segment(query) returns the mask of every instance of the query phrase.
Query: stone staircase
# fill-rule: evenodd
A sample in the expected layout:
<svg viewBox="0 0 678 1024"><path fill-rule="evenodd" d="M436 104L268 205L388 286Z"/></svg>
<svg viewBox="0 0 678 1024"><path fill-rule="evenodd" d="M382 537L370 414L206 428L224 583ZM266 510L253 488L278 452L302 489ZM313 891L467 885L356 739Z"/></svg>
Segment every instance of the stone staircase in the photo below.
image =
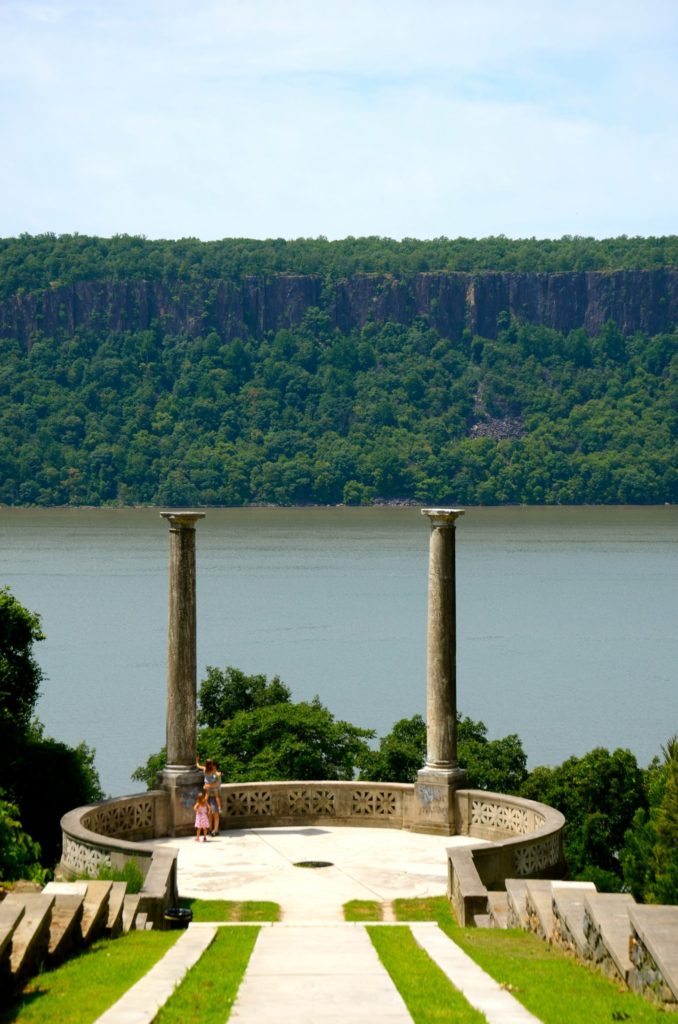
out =
<svg viewBox="0 0 678 1024"><path fill-rule="evenodd" d="M564 948L610 977L623 982L630 988L661 1004L678 1009L678 906L655 906L637 905L630 894L599 893L592 882L570 882L534 879L506 879L506 891L488 893L488 914L477 915L475 924L479 926L531 930L545 941Z"/></svg>
<svg viewBox="0 0 678 1024"><path fill-rule="evenodd" d="M147 927L146 914L139 913L139 896L126 894L126 883L105 881L77 881L73 882L50 882L40 891L23 887L8 893L0 903L0 992L18 988L43 967L52 967L101 937L113 937L133 928Z"/></svg>

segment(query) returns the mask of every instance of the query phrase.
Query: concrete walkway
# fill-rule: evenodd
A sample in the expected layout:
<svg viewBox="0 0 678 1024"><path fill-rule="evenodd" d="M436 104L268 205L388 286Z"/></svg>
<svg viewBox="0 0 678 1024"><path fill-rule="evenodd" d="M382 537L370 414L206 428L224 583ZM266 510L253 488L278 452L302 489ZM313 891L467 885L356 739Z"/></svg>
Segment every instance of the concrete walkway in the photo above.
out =
<svg viewBox="0 0 678 1024"><path fill-rule="evenodd" d="M181 896L233 900L272 900L282 907L282 922L262 926L229 1020L247 1024L307 1024L411 1024L411 1018L395 986L381 964L363 924L344 923L342 905L352 899L378 900L389 905L393 899L445 895L447 880L446 848L471 842L468 838L420 835L397 830L317 827L228 831L206 843L196 843L193 838L156 841L179 849L178 884ZM536 1019L472 961L434 924L410 924L416 939L490 1024L535 1024ZM212 941L217 925L192 924L165 957L96 1023L101 1024L150 1024L158 1009ZM294 866L301 861L329 861L331 867L303 868Z"/></svg>
<svg viewBox="0 0 678 1024"><path fill-rule="evenodd" d="M380 962L369 937L361 925L277 925L261 930L229 1020L247 1024L261 1024L266 1021L285 1024L411 1024L411 1017L398 991Z"/></svg>

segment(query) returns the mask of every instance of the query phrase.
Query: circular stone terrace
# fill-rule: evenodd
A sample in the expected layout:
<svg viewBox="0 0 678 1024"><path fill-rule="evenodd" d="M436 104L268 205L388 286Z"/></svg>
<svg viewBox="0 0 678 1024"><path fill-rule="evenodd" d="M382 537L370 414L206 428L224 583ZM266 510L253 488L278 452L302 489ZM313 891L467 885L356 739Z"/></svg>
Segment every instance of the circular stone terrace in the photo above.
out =
<svg viewBox="0 0 678 1024"><path fill-rule="evenodd" d="M327 825L298 826L223 831L206 842L197 842L191 837L162 839L153 844L178 850L178 887L182 897L208 899L272 901L280 905L282 919L286 921L343 921L342 906L352 900L368 900L388 904L396 898L443 896L447 889L447 848L477 843L472 837L427 835L392 829L346 827ZM310 863L329 865L320 867L295 866Z"/></svg>

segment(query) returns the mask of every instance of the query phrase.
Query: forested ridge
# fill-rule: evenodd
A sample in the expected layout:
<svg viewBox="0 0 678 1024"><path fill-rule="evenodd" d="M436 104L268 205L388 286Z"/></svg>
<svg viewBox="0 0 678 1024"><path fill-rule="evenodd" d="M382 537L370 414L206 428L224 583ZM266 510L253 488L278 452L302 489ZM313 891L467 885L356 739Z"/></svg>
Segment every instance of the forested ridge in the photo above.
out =
<svg viewBox="0 0 678 1024"><path fill-rule="evenodd" d="M644 269L678 265L678 236L596 238L570 235L557 240L537 239L509 239L505 237L414 239L395 240L381 237L353 237L330 241L325 238L286 240L281 238L264 240L235 238L204 242L192 237L179 240L149 240L139 236L120 235L108 238L79 235L48 234L0 239L0 298L5 298L19 289L36 290L52 284L106 278L165 280L233 277L263 274L315 274L336 278L362 273L390 273L398 275L440 271L459 272L488 271L541 272Z"/></svg>
<svg viewBox="0 0 678 1024"><path fill-rule="evenodd" d="M46 235L0 240L0 503L23 505L88 504L238 505L259 502L286 504L410 500L429 503L656 503L678 501L678 238L538 241L497 238L394 242L390 239L159 241L123 236L112 239Z"/></svg>

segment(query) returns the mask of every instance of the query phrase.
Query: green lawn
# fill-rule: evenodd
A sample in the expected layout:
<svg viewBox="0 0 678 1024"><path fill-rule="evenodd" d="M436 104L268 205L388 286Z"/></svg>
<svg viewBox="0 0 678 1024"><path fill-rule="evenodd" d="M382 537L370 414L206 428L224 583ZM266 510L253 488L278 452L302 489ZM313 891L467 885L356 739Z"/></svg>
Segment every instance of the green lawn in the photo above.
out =
<svg viewBox="0 0 678 1024"><path fill-rule="evenodd" d="M574 960L571 956L526 932L460 928L453 919L448 901L443 897L424 900L395 900L394 908L398 921L433 920L478 963L545 1024L608 1024L612 1021L629 1021L633 1024L657 1024L668 1019L665 1011ZM134 931L119 939L98 941L92 948L59 967L33 978L11 1005L0 1010L0 1024L90 1024L151 968L182 933L178 931ZM482 1020L417 943L407 927L377 925L367 928L371 939L417 1024L471 1023ZM157 1018L159 1024L196 1020L223 1023L234 1000L259 928L224 926ZM279 919L279 907L273 903L197 900L187 900L196 921L267 921ZM354 901L344 909L348 920L377 920L382 908L376 901Z"/></svg>
<svg viewBox="0 0 678 1024"><path fill-rule="evenodd" d="M272 922L280 920L280 908L277 903L264 901L237 901L182 898L181 906L192 910L193 914L192 921L199 922Z"/></svg>
<svg viewBox="0 0 678 1024"><path fill-rule="evenodd" d="M214 940L197 963L185 977L172 996L154 1019L154 1024L184 1024L195 1021L201 1024L223 1024L228 1018L259 931L258 927L233 927L225 926L218 929Z"/></svg>
<svg viewBox="0 0 678 1024"><path fill-rule="evenodd" d="M343 905L344 919L349 922L373 921L372 922L382 921L383 917L383 908L381 902L374 900L352 900Z"/></svg>
<svg viewBox="0 0 678 1024"><path fill-rule="evenodd" d="M91 1024L158 961L178 938L181 933L177 931L133 931L123 937L97 941L91 948L51 971L45 971L31 980L17 999L0 1011L0 1024L54 1024L60 1022L71 1024Z"/></svg>
<svg viewBox="0 0 678 1024"><path fill-rule="evenodd" d="M667 1020L666 1012L643 998L577 961L569 954L524 931L509 931L459 927L453 917L447 899L442 897L435 899L394 901L394 909L398 920L435 920L448 935L491 976L508 990L545 1024L607 1024L611 1021L630 1021L634 1024L656 1024Z"/></svg>
<svg viewBox="0 0 678 1024"><path fill-rule="evenodd" d="M465 998L451 983L445 974L416 942L410 930L403 926L368 926L367 930L381 961L391 976L413 1019L416 1024L486 1024L486 1017L469 1005Z"/></svg>

